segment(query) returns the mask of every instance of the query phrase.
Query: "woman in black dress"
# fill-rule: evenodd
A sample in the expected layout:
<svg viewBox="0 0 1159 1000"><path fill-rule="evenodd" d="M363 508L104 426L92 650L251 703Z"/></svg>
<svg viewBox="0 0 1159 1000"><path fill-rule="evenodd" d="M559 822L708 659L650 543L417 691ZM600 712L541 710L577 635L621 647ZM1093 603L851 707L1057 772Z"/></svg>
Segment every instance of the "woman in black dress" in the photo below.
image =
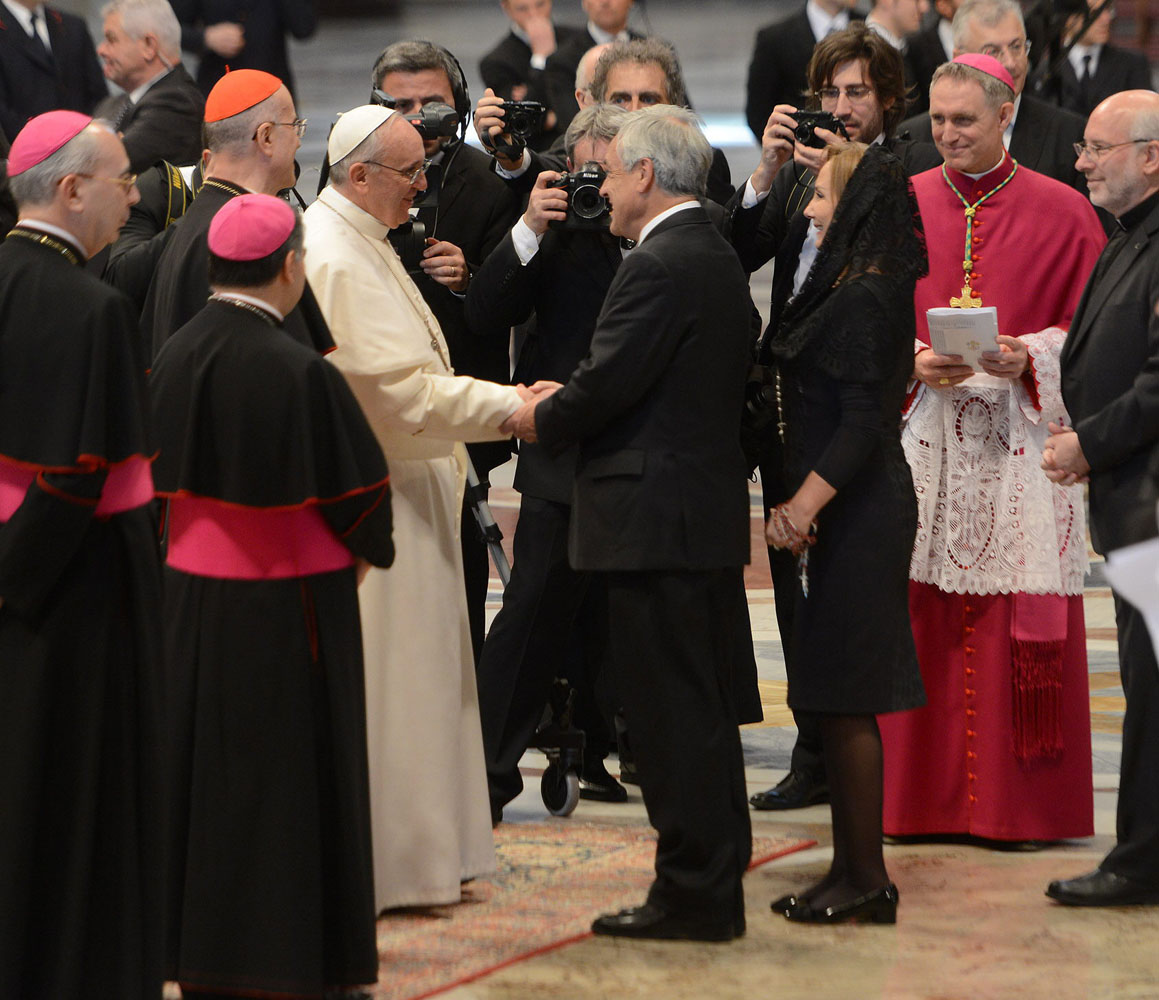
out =
<svg viewBox="0 0 1159 1000"><path fill-rule="evenodd" d="M771 904L791 921L825 923L855 920L894 923L898 894L885 869L882 853L882 747L875 714L919 707L924 697L909 621L907 593L909 563L916 523L916 502L899 435L900 413L912 366L914 283L928 265L920 221L901 163L882 148L852 143L832 152L817 178L813 200L805 211L815 230L819 253L801 290L788 307L772 346L788 483L796 490L789 500L770 511L765 532L769 545L796 553L800 568L789 679L789 706L820 717L825 761L830 784L834 854L830 871L819 884Z"/></svg>

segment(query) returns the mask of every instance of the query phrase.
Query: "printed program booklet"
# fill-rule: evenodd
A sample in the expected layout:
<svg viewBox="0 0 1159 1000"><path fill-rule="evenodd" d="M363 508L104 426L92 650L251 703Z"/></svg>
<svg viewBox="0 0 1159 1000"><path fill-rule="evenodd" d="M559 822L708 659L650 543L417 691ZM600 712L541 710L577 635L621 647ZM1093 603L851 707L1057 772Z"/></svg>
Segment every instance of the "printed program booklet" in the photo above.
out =
<svg viewBox="0 0 1159 1000"><path fill-rule="evenodd" d="M985 352L998 352L1000 347L997 341L998 329L996 307L983 307L966 309L941 307L926 310L930 336L930 345L936 353L946 355L961 355L964 364L971 366L977 373L982 371L980 356Z"/></svg>

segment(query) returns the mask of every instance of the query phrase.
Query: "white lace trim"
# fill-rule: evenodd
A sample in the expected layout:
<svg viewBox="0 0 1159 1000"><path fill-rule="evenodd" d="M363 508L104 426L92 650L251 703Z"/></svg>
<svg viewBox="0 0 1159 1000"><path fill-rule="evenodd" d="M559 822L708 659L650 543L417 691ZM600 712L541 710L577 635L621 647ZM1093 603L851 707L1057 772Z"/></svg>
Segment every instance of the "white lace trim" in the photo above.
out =
<svg viewBox="0 0 1159 1000"><path fill-rule="evenodd" d="M910 569L911 579L954 593L1044 593L1081 594L1088 564L1082 490L1054 486L1039 467L1049 422L1066 418L1060 391L1059 356L1066 332L1054 327L1022 337L1030 353L1041 409L1036 409L1022 380L1010 381L979 374L957 386L938 391L921 384L903 429L902 441L911 469L918 502L918 526Z"/></svg>

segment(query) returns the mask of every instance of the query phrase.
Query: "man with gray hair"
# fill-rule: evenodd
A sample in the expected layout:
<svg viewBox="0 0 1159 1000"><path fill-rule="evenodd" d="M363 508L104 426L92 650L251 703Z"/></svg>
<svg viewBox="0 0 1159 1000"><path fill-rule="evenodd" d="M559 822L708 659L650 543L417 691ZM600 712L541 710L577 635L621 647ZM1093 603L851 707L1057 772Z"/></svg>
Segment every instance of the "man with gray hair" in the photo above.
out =
<svg viewBox="0 0 1159 1000"><path fill-rule="evenodd" d="M423 140L401 113L369 104L341 115L329 138L330 182L306 212L306 272L338 346L332 360L347 378L390 463L397 558L391 571L371 569L361 588L376 909L459 902L461 882L489 872L495 865L458 529L466 476L465 441L495 441L509 436L499 427L530 393L525 389L456 374L440 326L386 236L407 221L415 196L426 187ZM440 264L440 276L452 282L461 277L461 263Z"/></svg>
<svg viewBox="0 0 1159 1000"><path fill-rule="evenodd" d="M206 100L180 61L180 26L168 0L114 0L103 8L103 38L97 49L106 77L125 93L103 100L94 114L109 121L121 135L132 167L138 174L162 159L181 167L196 163L201 155L201 124Z"/></svg>
<svg viewBox="0 0 1159 1000"><path fill-rule="evenodd" d="M1060 181L1085 193L1082 177L1075 168L1072 145L1082 137L1083 119L1024 92L1028 73L1030 48L1021 8L1017 0L965 0L954 15L952 25L954 56L965 54L984 54L996 58L1010 74L1014 92L1013 112L1003 134L1003 144L1013 158L1024 167ZM904 121L898 130L903 136L908 130L915 141L932 142L932 131L929 115L923 114Z"/></svg>
<svg viewBox="0 0 1159 1000"><path fill-rule="evenodd" d="M607 591L609 651L636 756L639 780L651 822L658 832L655 880L643 905L600 917L592 925L596 934L641 938L728 941L745 933L742 878L751 855L751 835L733 685L734 671L751 653L735 625L742 570L749 557L748 500L739 424L751 351L751 301L746 277L730 245L716 232L700 203L713 153L693 112L660 105L632 115L609 145L602 193L611 204L611 232L638 243L616 274L595 327L589 354L559 392L524 405L508 424L517 435L554 453L579 445L568 547L572 568L600 576Z"/></svg>
<svg viewBox="0 0 1159 1000"><path fill-rule="evenodd" d="M0 788L6 821L0 825L0 996L33 1000L92 995L142 1000L160 997L162 980L161 733L160 585L143 360L135 347L135 313L128 300L87 272L83 263L114 239L137 195L125 150L110 129L77 112L57 111L36 117L17 135L7 160L20 218L0 247L0 555Z"/></svg>

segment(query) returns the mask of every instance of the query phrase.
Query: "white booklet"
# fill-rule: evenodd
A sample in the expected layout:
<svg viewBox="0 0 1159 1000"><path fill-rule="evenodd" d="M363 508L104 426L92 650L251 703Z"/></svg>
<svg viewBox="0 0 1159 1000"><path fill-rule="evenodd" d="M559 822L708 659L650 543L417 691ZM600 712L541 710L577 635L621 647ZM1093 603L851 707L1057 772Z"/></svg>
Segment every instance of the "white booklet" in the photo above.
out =
<svg viewBox="0 0 1159 1000"><path fill-rule="evenodd" d="M940 307L927 310L927 316L931 346L936 353L946 355L961 355L964 364L971 366L976 372L981 372L980 355L985 352L998 352L1000 348L998 341L997 307L959 308Z"/></svg>

